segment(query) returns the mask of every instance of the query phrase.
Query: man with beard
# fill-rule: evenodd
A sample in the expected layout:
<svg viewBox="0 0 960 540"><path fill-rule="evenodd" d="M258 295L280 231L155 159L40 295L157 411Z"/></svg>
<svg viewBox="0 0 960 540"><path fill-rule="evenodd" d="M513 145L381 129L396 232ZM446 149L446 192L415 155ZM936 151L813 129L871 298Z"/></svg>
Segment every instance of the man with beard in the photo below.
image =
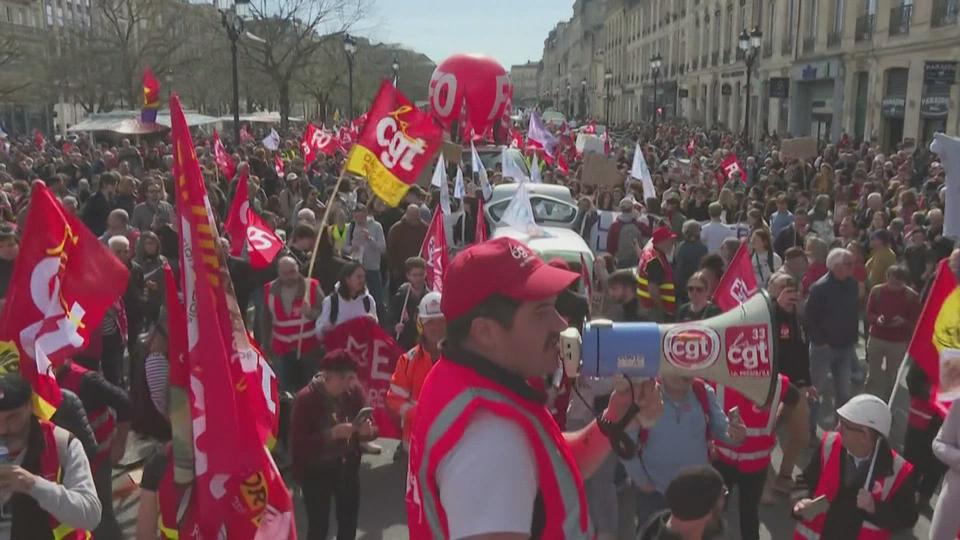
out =
<svg viewBox="0 0 960 540"><path fill-rule="evenodd" d="M0 444L6 448L7 456L0 468L0 487L6 496L0 510L0 540L17 539L52 538L75 540L88 537L86 532L96 527L101 517L101 505L95 489L89 463L79 440L65 430L38 418L32 413L31 390L29 382L16 372L0 376Z"/></svg>
<svg viewBox="0 0 960 540"><path fill-rule="evenodd" d="M710 466L700 466L684 470L670 483L665 494L669 509L654 515L648 523L642 527L637 537L641 540L699 540L718 537L722 534L722 516L725 496L727 492L720 474Z"/></svg>

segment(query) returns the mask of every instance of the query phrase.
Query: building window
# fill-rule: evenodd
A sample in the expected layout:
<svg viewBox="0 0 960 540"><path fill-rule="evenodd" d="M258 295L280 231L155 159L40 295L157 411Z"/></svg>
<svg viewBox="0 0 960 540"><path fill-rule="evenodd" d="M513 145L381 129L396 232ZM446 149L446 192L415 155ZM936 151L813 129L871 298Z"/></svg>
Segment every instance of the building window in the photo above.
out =
<svg viewBox="0 0 960 540"><path fill-rule="evenodd" d="M807 27L806 36L811 37L816 37L817 23L819 12L819 0L810 0L810 9L808 12Z"/></svg>
<svg viewBox="0 0 960 540"><path fill-rule="evenodd" d="M834 16L833 29L836 34L841 34L843 30L843 23L845 7L845 0L834 0L835 4L833 18Z"/></svg>

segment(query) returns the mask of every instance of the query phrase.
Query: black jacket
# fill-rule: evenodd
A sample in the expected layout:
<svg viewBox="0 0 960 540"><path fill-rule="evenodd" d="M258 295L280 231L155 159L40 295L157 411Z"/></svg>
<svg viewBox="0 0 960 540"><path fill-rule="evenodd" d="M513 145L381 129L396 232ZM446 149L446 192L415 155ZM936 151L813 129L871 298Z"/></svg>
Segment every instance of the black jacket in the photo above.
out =
<svg viewBox="0 0 960 540"><path fill-rule="evenodd" d="M777 366L778 371L789 378L791 383L800 388L812 386L809 361L809 348L805 333L797 314L785 312L778 304L775 309L775 317L773 329L778 359Z"/></svg>

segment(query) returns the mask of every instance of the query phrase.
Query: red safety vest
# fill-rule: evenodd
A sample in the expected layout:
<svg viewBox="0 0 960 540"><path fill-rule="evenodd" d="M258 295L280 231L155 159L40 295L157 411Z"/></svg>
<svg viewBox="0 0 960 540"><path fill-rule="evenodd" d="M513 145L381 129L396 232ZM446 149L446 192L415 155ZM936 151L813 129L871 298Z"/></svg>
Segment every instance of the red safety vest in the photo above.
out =
<svg viewBox="0 0 960 540"><path fill-rule="evenodd" d="M840 481L842 446L840 433L836 432L825 432L820 447L820 457L821 471L818 483L811 499L824 495L832 503L840 489ZM896 491L913 470L912 465L891 449L893 464L891 475L874 480L871 492L875 500L879 502L888 500ZM797 524L794 535L794 540L817 540L821 538L827 514L826 512L809 521L802 521ZM888 540L891 536L892 532L880 528L865 519L856 540Z"/></svg>
<svg viewBox="0 0 960 540"><path fill-rule="evenodd" d="M109 462L112 444L116 429L116 414L114 410L108 407L102 407L94 410L86 410L88 418L97 442L98 448L91 465L91 469L96 469L100 466ZM68 369L58 377L58 381L61 386L79 395L82 378L89 370L75 362L71 362Z"/></svg>
<svg viewBox="0 0 960 540"><path fill-rule="evenodd" d="M789 378L780 374L777 379L774 397L769 407L762 409L738 392L723 385L716 385L717 399L722 405L724 411L728 411L733 407L738 407L743 422L746 427L746 437L740 446L734 446L721 440L715 440L716 457L719 461L735 467L739 472L750 473L764 470L771 461L771 455L776 445L776 435L774 430L777 419L777 411L789 387Z"/></svg>
<svg viewBox="0 0 960 540"><path fill-rule="evenodd" d="M934 394L927 399L923 399L916 397L911 397L909 408L908 423L910 427L918 430L925 431L929 426L935 415L942 420L946 415L948 409L945 405L937 400Z"/></svg>
<svg viewBox="0 0 960 540"><path fill-rule="evenodd" d="M447 454L455 447L476 413L483 410L520 425L535 456L540 496L544 508L545 520L541 538L553 540L591 538L592 534L582 477L559 428L543 405L523 398L504 386L480 375L473 369L452 362L441 357L428 375L421 393L417 416L411 436L406 498L410 538L414 540L449 538L449 530L438 487L437 468Z"/></svg>
<svg viewBox="0 0 960 540"><path fill-rule="evenodd" d="M44 441L44 448L40 456L40 475L47 480L58 484L62 483L63 472L61 466L58 449L58 439L61 445L69 444L70 433L46 421L40 419L39 423ZM91 537L89 532L72 528L67 525L60 523L50 514L49 524L54 540L85 540Z"/></svg>
<svg viewBox="0 0 960 540"><path fill-rule="evenodd" d="M172 447L168 447L166 451L168 458L167 465L160 482L157 494L159 511L158 516L158 525L162 538L166 540L179 540L181 530L190 519L190 504L183 505L184 516L180 516L183 499L190 496L188 490L180 487L174 481L173 473L174 467L172 451Z"/></svg>
<svg viewBox="0 0 960 540"><path fill-rule="evenodd" d="M292 309L289 313L285 311L279 292L279 281L275 280L268 287L266 295L266 303L270 311L272 323L272 335L271 346L274 355L281 355L297 350L297 344L302 335L302 342L301 351L306 352L311 350L319 344L315 334L314 322L303 317L301 313L303 302L303 297L299 293L292 304ZM319 281L310 277L309 281L310 293L310 306L317 306L319 297Z"/></svg>
<svg viewBox="0 0 960 540"><path fill-rule="evenodd" d="M671 266L663 253L656 249L651 242L642 251L639 263L637 279L638 283L637 293L639 302L644 308L649 309L654 307L650 293L650 283L648 278L647 267L651 261L658 260L664 272L663 281L659 286L660 299L667 313L673 315L676 311L676 302L675 289Z"/></svg>

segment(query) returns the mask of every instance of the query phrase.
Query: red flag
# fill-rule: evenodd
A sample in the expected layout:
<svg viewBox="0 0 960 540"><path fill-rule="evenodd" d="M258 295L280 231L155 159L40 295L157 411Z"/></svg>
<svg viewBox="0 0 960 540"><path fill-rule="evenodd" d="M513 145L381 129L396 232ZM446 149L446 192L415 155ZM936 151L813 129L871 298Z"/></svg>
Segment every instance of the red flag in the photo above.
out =
<svg viewBox="0 0 960 540"><path fill-rule="evenodd" d="M558 153L557 164L557 168L565 174L569 174L569 167L567 163L563 153Z"/></svg>
<svg viewBox="0 0 960 540"><path fill-rule="evenodd" d="M318 153L322 153L332 157L339 148L339 140L333 134L328 132L322 128L318 129L312 123L307 125L301 144L301 149L304 159L304 164L307 168L318 157Z"/></svg>
<svg viewBox="0 0 960 540"><path fill-rule="evenodd" d="M345 151L349 151L352 147L354 142L354 135L351 130L346 127L340 127L338 134L339 144L341 148Z"/></svg>
<svg viewBox="0 0 960 540"><path fill-rule="evenodd" d="M475 230L475 243L481 243L487 241L488 237L487 227L484 209L484 202L482 193L478 196L477 215Z"/></svg>
<svg viewBox="0 0 960 540"><path fill-rule="evenodd" d="M240 138L240 143L244 143L253 142L254 138L249 131L249 124L244 124L241 128L239 132Z"/></svg>
<svg viewBox="0 0 960 540"><path fill-rule="evenodd" d="M225 177L232 179L236 173L236 165L230 154L227 153L223 145L218 133L215 129L213 134L214 148L214 155L216 164L218 168Z"/></svg>
<svg viewBox="0 0 960 540"><path fill-rule="evenodd" d="M600 137L603 142L604 146L604 154L609 156L611 149L611 145L607 130L600 136Z"/></svg>
<svg viewBox="0 0 960 540"><path fill-rule="evenodd" d="M178 285L170 265L165 262L164 269L166 307L168 320L167 327L168 334L167 353L169 368L168 380L170 385L189 389L189 368L187 354L186 316L183 303L178 294Z"/></svg>
<svg viewBox="0 0 960 540"><path fill-rule="evenodd" d="M369 118L361 135L347 157L346 170L366 178L375 194L390 206L396 207L442 143L442 130L433 121L430 115L418 109L388 81L384 81L368 114Z"/></svg>
<svg viewBox="0 0 960 540"><path fill-rule="evenodd" d="M193 423L195 480L191 508L195 511L198 539L217 539L223 529L227 538L278 539L296 538L291 497L267 449L276 420L277 402L271 399L273 374L263 357L249 341L237 303L225 260L217 245L218 233L189 131L177 95L170 98L177 208L181 221L181 260L184 297L190 301L187 311L187 347L190 370L191 412Z"/></svg>
<svg viewBox="0 0 960 540"><path fill-rule="evenodd" d="M744 171L735 154L731 153L721 162L721 168L724 174L725 181L733 178L733 174L738 173L741 182L746 183L746 176Z"/></svg>
<svg viewBox="0 0 960 540"><path fill-rule="evenodd" d="M3 367L10 369L8 362L19 360L21 373L33 386L35 393L35 409L40 416L48 418L60 403L60 393L51 369L89 345L91 331L97 329L107 311L126 289L129 274L127 268L72 214L66 211L45 185L38 183L33 188L28 216L23 231L20 251L15 263L0 323L0 348L3 352Z"/></svg>
<svg viewBox="0 0 960 540"><path fill-rule="evenodd" d="M354 353L360 363L358 377L362 381L366 397L366 403L374 409L373 419L378 429L380 438L401 439L401 431L392 414L386 407L384 397L390 386L390 381L397 360L404 352L392 337L369 317L358 317L337 325L325 334L323 339L325 350L344 349Z"/></svg>
<svg viewBox="0 0 960 540"><path fill-rule="evenodd" d="M958 289L958 283L956 277L948 265L948 259L944 259L939 263L933 283L916 326L908 349L908 353L927 376L932 386L939 386L940 380L940 350L950 340L946 336L947 332L937 332L938 317L952 304L957 303ZM954 313L960 310L960 305L954 307Z"/></svg>
<svg viewBox="0 0 960 540"><path fill-rule="evenodd" d="M757 292L758 288L755 275L750 260L750 255L746 243L742 242L717 286L712 301L724 312L740 305Z"/></svg>
<svg viewBox="0 0 960 540"><path fill-rule="evenodd" d="M283 161L279 154L274 156L274 166L277 176L283 179L285 166Z"/></svg>
<svg viewBox="0 0 960 540"><path fill-rule="evenodd" d="M444 225L443 211L437 206L426 235L420 255L427 263L427 270L426 285L431 291L442 292L442 283L448 264L448 249Z"/></svg>
<svg viewBox="0 0 960 540"><path fill-rule="evenodd" d="M688 155L688 157L690 157L694 155L696 151L696 140L695 138L691 138L688 143L686 150Z"/></svg>
<svg viewBox="0 0 960 540"><path fill-rule="evenodd" d="M581 278L584 284L586 295L587 293L588 307L592 305L593 299L593 284L590 275L590 270L582 252L580 255L581 274Z"/></svg>
<svg viewBox="0 0 960 540"><path fill-rule="evenodd" d="M35 129L34 134L34 144L36 149L42 151L46 145L46 141L43 135L39 129Z"/></svg>
<svg viewBox="0 0 960 540"><path fill-rule="evenodd" d="M523 134L517 128L513 128L510 133L510 146L516 148L521 148L524 146L523 141Z"/></svg>
<svg viewBox="0 0 960 540"><path fill-rule="evenodd" d="M72 153L74 149L74 145L72 143L68 142L64 142L62 146L62 153L66 155Z"/></svg>
<svg viewBox="0 0 960 540"><path fill-rule="evenodd" d="M141 116L141 122L148 124L156 123L157 113L160 107L160 84L149 67L144 70L143 79L143 102Z"/></svg>
<svg viewBox="0 0 960 540"><path fill-rule="evenodd" d="M585 134L591 134L595 135L597 131L596 122L592 119L582 131Z"/></svg>
<svg viewBox="0 0 960 540"><path fill-rule="evenodd" d="M249 174L243 174L239 180L234 198L224 226L225 230L230 235L231 247L231 256L240 257L246 253L252 268L256 270L263 269L270 265L283 246L283 242L276 234L250 206L249 197Z"/></svg>
<svg viewBox="0 0 960 540"><path fill-rule="evenodd" d="M369 112L360 116L353 120L350 124L350 130L354 136L354 140L362 133L367 123L369 116Z"/></svg>

